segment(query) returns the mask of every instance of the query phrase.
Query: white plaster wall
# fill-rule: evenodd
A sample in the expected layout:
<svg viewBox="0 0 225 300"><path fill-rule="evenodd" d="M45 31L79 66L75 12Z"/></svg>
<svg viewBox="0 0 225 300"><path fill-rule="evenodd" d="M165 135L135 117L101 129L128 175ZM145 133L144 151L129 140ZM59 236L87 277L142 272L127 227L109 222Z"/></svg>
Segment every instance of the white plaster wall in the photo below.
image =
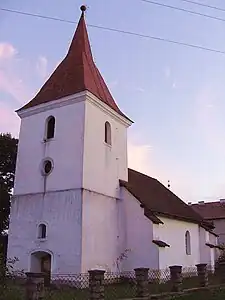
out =
<svg viewBox="0 0 225 300"><path fill-rule="evenodd" d="M81 205L81 190L70 190L72 191L46 193L45 195L41 194L21 196L15 196L13 199L9 231L8 258L18 257L19 261L14 267L19 270L23 269L26 271L30 271L30 254L35 251L45 251L53 255L52 273L56 273L71 274L80 273L81 269L81 216L82 212ZM47 238L44 242L37 239L37 227L40 222L45 222L47 225Z"/></svg>
<svg viewBox="0 0 225 300"><path fill-rule="evenodd" d="M199 226L199 230L200 246L200 263L205 263L209 264L210 262L210 254L209 247L205 245L207 244L205 243L209 243L209 232L208 232L203 228Z"/></svg>
<svg viewBox="0 0 225 300"><path fill-rule="evenodd" d="M195 265L200 262L200 255L199 234L198 225L196 224L178 220L166 218L160 216L160 220L165 224L160 224L158 225L154 224L154 228L153 233L154 239L159 239L169 244L171 247L162 248L160 249L159 258L159 269L165 269L172 265L181 265L184 267L191 267ZM187 230L190 232L191 240L191 255L186 255L185 240L185 233Z"/></svg>
<svg viewBox="0 0 225 300"><path fill-rule="evenodd" d="M128 254L128 258L125 260L123 265L124 271L130 271L135 268L142 267L148 267L151 269L158 269L159 263L158 257L159 252L158 247L152 243L153 237L153 225L151 221L144 215L144 209L140 207L140 202L124 188L122 188L121 193L123 201L124 228L126 229L125 240L126 249L132 250Z"/></svg>
<svg viewBox="0 0 225 300"><path fill-rule="evenodd" d="M216 258L218 257L218 252L216 248L210 248L210 256L211 260L210 261L210 265L214 267ZM212 245L217 245L217 237L211 233L209 233L209 240Z"/></svg>
<svg viewBox="0 0 225 300"><path fill-rule="evenodd" d="M210 243L210 239L209 232L208 232L203 228L199 226L199 230L200 246L200 263L206 263L210 265L211 263L210 249L206 244L206 243Z"/></svg>
<svg viewBox="0 0 225 300"><path fill-rule="evenodd" d="M47 177L46 188L47 191L61 190L77 188L81 188L82 182L83 150L84 134L84 120L85 106L84 102L79 102L68 105L52 109L23 118L21 123L16 172L14 194L19 195L31 193L38 193L44 191L44 178L41 173L40 169L43 158L50 157L54 160L54 171ZM44 144L44 139L46 119L51 115L55 117L56 121L55 128L55 137Z"/></svg>
<svg viewBox="0 0 225 300"><path fill-rule="evenodd" d="M210 233L208 233L209 235L209 242L214 245L217 245L217 238L214 234Z"/></svg>
<svg viewBox="0 0 225 300"><path fill-rule="evenodd" d="M85 109L85 129L84 152L83 187L86 189L99 192L113 197L117 197L119 192L119 179L124 180L128 180L127 157L127 130L125 125L119 120L102 110L91 102L87 101ZM112 146L105 144L104 140L105 124L106 121L110 122L112 134Z"/></svg>
<svg viewBox="0 0 225 300"><path fill-rule="evenodd" d="M83 190L82 226L82 272L86 272L91 269L104 269L110 271L116 271L116 267L117 249L119 236L118 227L118 221L117 200L116 199L92 192Z"/></svg>

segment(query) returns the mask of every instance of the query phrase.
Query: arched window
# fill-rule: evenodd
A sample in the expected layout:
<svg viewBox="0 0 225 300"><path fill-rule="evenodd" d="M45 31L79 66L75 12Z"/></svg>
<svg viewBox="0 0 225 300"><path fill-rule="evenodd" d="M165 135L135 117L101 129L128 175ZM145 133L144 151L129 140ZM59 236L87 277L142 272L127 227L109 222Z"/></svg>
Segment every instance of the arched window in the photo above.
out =
<svg viewBox="0 0 225 300"><path fill-rule="evenodd" d="M113 144L111 142L111 126L109 122L105 122L105 143L109 144L109 145Z"/></svg>
<svg viewBox="0 0 225 300"><path fill-rule="evenodd" d="M191 243L190 232L188 231L186 231L185 236L185 243L186 253L187 255L191 255Z"/></svg>
<svg viewBox="0 0 225 300"><path fill-rule="evenodd" d="M47 228L45 224L40 224L38 227L38 237L39 239L43 239L46 238L47 230Z"/></svg>
<svg viewBox="0 0 225 300"><path fill-rule="evenodd" d="M49 139L53 138L55 133L55 118L52 116L51 116L47 119L46 124L46 138Z"/></svg>

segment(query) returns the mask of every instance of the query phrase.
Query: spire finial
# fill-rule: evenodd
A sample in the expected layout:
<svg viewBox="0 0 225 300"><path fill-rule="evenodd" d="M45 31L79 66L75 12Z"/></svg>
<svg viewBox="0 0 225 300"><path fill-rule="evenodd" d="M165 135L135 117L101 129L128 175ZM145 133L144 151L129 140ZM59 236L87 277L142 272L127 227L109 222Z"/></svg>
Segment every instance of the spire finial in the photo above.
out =
<svg viewBox="0 0 225 300"><path fill-rule="evenodd" d="M84 5L83 4L80 8L82 12L83 15L86 10L88 8Z"/></svg>

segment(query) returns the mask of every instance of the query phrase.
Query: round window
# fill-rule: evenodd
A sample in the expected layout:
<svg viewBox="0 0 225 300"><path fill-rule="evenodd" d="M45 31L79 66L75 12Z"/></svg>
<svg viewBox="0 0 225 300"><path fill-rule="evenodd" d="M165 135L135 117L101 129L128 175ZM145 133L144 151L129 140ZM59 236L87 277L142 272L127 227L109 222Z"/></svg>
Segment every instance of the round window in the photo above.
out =
<svg viewBox="0 0 225 300"><path fill-rule="evenodd" d="M53 164L51 160L45 160L43 163L43 171L44 175L49 175L51 172L53 168Z"/></svg>

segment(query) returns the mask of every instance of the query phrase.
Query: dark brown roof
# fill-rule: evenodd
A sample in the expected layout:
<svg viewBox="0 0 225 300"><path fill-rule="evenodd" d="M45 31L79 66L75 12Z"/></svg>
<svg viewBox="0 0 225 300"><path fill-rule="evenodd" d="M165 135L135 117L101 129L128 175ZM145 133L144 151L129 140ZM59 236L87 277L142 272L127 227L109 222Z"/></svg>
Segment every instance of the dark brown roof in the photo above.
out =
<svg viewBox="0 0 225 300"><path fill-rule="evenodd" d="M135 198L139 200L143 207L149 210L154 215L158 217L163 216L171 218L183 220L197 223L204 227L208 230L214 228L211 224L206 221L188 205L173 193L157 180L134 170L130 169L128 171L128 182L120 181L121 185L125 187Z"/></svg>
<svg viewBox="0 0 225 300"><path fill-rule="evenodd" d="M30 102L23 106L20 110L28 108L45 103L75 94L86 90L92 93L120 115L128 119L120 110L114 100L110 92L94 62L90 45L84 17L84 13L83 11L68 52L66 56L34 98Z"/></svg>
<svg viewBox="0 0 225 300"><path fill-rule="evenodd" d="M194 204L191 205L191 207L205 219L207 220L224 219L225 219L225 203L218 201L216 202L209 202Z"/></svg>

